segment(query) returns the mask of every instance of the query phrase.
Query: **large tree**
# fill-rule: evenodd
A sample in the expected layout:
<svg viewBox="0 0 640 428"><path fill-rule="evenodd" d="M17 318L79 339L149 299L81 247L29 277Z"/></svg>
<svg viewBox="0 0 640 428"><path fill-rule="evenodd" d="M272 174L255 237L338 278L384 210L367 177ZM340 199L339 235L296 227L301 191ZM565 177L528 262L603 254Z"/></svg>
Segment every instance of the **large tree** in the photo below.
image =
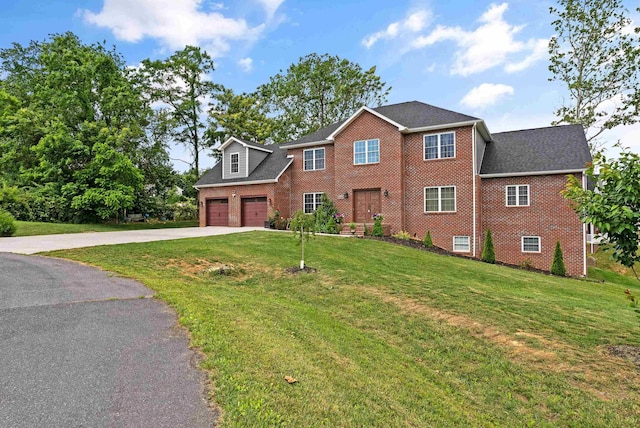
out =
<svg viewBox="0 0 640 428"><path fill-rule="evenodd" d="M272 136L274 128L274 120L267 115L257 97L253 94L236 94L230 89L225 89L217 95L210 111L211 125L209 136L217 143L223 142L231 136L263 144L267 142L272 142Z"/></svg>
<svg viewBox="0 0 640 428"><path fill-rule="evenodd" d="M639 280L638 275L634 268L635 263L640 262L640 155L624 149L617 160L609 160L601 154L596 156L593 164L586 172L596 181L595 190L588 190L583 188L579 180L573 176L569 176L569 181L564 195L571 200L576 211L584 222L594 224L605 238L606 246L611 249L613 259L633 270ZM597 168L599 175L593 175Z"/></svg>
<svg viewBox="0 0 640 428"><path fill-rule="evenodd" d="M210 79L210 73L214 71L214 63L210 56L198 47L186 45L185 49L176 52L167 59L152 61L148 59L144 60L140 71L147 77L150 84L148 89L152 101L160 104L160 108L167 112L166 118L169 122L172 137L178 142L182 144L191 152L193 159L192 167L199 173L199 159L201 152L209 146L210 142L205 136L207 125L208 102L219 92L221 87Z"/></svg>
<svg viewBox="0 0 640 428"><path fill-rule="evenodd" d="M281 71L271 78L269 82L259 87L256 93L261 104L276 120L272 139L277 143L292 140L335 122L346 119L362 106L380 106L385 100L391 88L376 75L376 67L364 70L357 64L337 56L319 55L314 53L301 58L297 64L292 64L285 72Z"/></svg>
<svg viewBox="0 0 640 428"><path fill-rule="evenodd" d="M5 107L14 103L6 94L18 101L20 108L4 119L0 131L0 162L3 181L26 189L45 206L55 208L55 214L42 214L43 219L86 221L116 215L133 204L134 195L142 186L135 160L140 146L145 138L144 127L150 110L143 100L140 90L130 79L129 71L120 55L101 44L84 45L73 33L65 33L41 42L32 41L28 46L14 45L10 48L0 50L0 70L4 75L2 86ZM103 179L86 175L91 171L105 173L110 170L118 171Z"/></svg>
<svg viewBox="0 0 640 428"><path fill-rule="evenodd" d="M640 44L638 40L638 28L634 32L630 27L632 22L621 0L558 0L559 6L549 8L555 19L552 24L556 33L549 42L551 81L563 81L568 91L568 97L563 105L554 112L558 118L554 123L583 124L593 153L604 144L597 138L604 132L617 126L631 124L640 120Z"/></svg>

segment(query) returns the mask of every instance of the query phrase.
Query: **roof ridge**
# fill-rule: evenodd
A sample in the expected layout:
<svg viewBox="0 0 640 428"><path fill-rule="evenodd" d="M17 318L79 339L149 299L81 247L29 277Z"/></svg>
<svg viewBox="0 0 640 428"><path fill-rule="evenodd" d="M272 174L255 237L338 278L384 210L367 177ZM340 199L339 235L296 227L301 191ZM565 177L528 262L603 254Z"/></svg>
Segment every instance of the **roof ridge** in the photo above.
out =
<svg viewBox="0 0 640 428"><path fill-rule="evenodd" d="M560 125L551 125L539 127L521 129L508 131L494 132L491 134L493 135L511 133L530 131L555 128L567 127L582 126L581 124L562 124Z"/></svg>

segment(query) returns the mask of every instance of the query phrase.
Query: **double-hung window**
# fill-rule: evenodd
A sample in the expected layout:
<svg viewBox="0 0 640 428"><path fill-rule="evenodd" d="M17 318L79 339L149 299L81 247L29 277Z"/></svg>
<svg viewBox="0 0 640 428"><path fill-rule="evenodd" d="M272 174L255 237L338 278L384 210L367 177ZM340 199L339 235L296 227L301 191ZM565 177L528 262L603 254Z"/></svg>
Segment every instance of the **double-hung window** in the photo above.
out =
<svg viewBox="0 0 640 428"><path fill-rule="evenodd" d="M366 164L379 163L380 161L379 139L370 139L372 140L354 141L354 165Z"/></svg>
<svg viewBox="0 0 640 428"><path fill-rule="evenodd" d="M529 197L529 185L507 185L506 188L506 206L512 207L513 206L530 206Z"/></svg>
<svg viewBox="0 0 640 428"><path fill-rule="evenodd" d="M455 186L442 186L440 187L425 187L425 212L456 212L456 191Z"/></svg>
<svg viewBox="0 0 640 428"><path fill-rule="evenodd" d="M522 248L522 252L527 253L541 253L541 238L538 236L523 236L521 243Z"/></svg>
<svg viewBox="0 0 640 428"><path fill-rule="evenodd" d="M303 197L304 207L304 213L308 214L312 213L321 205L322 201L322 197L323 193L321 192L316 192L312 193L304 193Z"/></svg>
<svg viewBox="0 0 640 428"><path fill-rule="evenodd" d="M230 173L238 173L239 171L239 153L232 153L230 156Z"/></svg>
<svg viewBox="0 0 640 428"><path fill-rule="evenodd" d="M303 154L304 158L304 170L306 171L321 170L325 169L325 148L318 148L312 149L304 150Z"/></svg>
<svg viewBox="0 0 640 428"><path fill-rule="evenodd" d="M455 132L448 132L446 133L424 135L424 160L447 158L455 158Z"/></svg>

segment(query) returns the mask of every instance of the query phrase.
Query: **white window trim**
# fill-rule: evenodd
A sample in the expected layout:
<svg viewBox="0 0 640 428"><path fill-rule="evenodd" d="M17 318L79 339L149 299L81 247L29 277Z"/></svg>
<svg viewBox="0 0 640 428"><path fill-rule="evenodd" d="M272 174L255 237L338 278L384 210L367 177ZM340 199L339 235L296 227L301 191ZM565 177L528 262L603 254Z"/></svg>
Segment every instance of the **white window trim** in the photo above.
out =
<svg viewBox="0 0 640 428"><path fill-rule="evenodd" d="M455 185L446 185L444 186L432 186L424 187L423 194L423 208L425 214L442 213L453 213L457 212L457 189ZM450 187L454 189L454 201L455 209L452 211L442 211L442 206L441 189L444 188L450 188ZM439 211L426 211L427 206L426 193L427 189L432 189L437 187L438 191L438 205Z"/></svg>
<svg viewBox="0 0 640 428"><path fill-rule="evenodd" d="M318 171L325 170L326 166L326 151L325 147L315 147L317 148L312 148L304 150L303 151L303 155L302 159L303 165L303 171ZM325 156L324 157L324 163L325 167L321 168L315 168L315 160L316 162L315 151L318 150L323 150ZM313 152L313 168L311 169L306 169L306 164L305 153L309 151Z"/></svg>
<svg viewBox="0 0 640 428"><path fill-rule="evenodd" d="M303 193L303 198L302 202L303 206L302 207L303 213L308 214L305 209L305 204L306 206L305 199L306 195L314 195L314 209L310 212L312 213L316 211L319 205L319 203L316 207L316 195L320 194L321 195L325 193L326 192L305 192L307 193Z"/></svg>
<svg viewBox="0 0 640 428"><path fill-rule="evenodd" d="M455 159L457 155L456 145L457 138L456 131L446 131L448 132L432 133L423 134L423 143L422 147L423 161L427 161L447 159ZM453 157L442 158L441 154L441 134L453 134ZM426 159L426 152L425 148L426 142L426 136L432 136L437 134L438 138L437 151L439 157L432 159Z"/></svg>
<svg viewBox="0 0 640 428"><path fill-rule="evenodd" d="M238 174L240 173L239 168L240 160L239 156L239 152L232 152L234 153L230 153L230 165L229 174ZM233 172L232 170L234 162L233 161L233 155L237 155L238 157L237 166L238 164L238 170L237 172Z"/></svg>
<svg viewBox="0 0 640 428"><path fill-rule="evenodd" d="M354 141L353 146L353 164L354 166L365 165L369 165L376 164L380 163L381 156L380 147L380 139L378 138L370 138L372 139ZM378 142L378 149L379 157L378 155L379 160L376 162L367 162L368 158L368 141L372 141L375 140ZM365 162L363 163L356 163L356 154L355 145L359 142L364 142L365 144Z"/></svg>
<svg viewBox="0 0 640 428"><path fill-rule="evenodd" d="M524 253L541 253L541 248L542 246L541 241L541 237L539 236L522 236L521 239L521 252ZM525 251L524 246L524 242L525 238L537 238L538 240L538 251Z"/></svg>
<svg viewBox="0 0 640 428"><path fill-rule="evenodd" d="M471 243L470 236L453 236L452 241L453 245L452 246L453 252L456 252L467 253L471 252ZM456 249L456 238L466 238L467 240L467 249Z"/></svg>
<svg viewBox="0 0 640 428"><path fill-rule="evenodd" d="M513 207L526 207L530 206L531 198L530 185L526 184L517 184L513 185L505 185L505 206L510 208ZM516 187L516 205L509 205L508 200L508 187ZM521 205L519 200L520 194L520 187L527 187L527 205Z"/></svg>

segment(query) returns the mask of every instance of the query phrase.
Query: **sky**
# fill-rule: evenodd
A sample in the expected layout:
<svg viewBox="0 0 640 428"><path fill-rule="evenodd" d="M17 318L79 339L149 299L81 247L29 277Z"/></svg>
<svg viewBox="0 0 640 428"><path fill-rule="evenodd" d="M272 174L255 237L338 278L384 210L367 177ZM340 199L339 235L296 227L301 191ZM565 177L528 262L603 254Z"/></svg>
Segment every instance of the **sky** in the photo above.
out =
<svg viewBox="0 0 640 428"><path fill-rule="evenodd" d="M393 0L253 0L235 1L213 0L0 0L0 49L15 43L26 45L32 40L46 40L49 35L71 31L87 44L104 41L121 53L129 65L136 66L144 59L163 59L187 45L199 45L214 58L216 69L210 78L237 93L253 90L309 53L337 55L359 64L365 69L375 66L377 74L392 87L387 104L416 100L484 119L490 131L497 132L548 126L554 119L554 112L568 96L561 82L549 82L547 43L553 32L549 9L556 1L511 0L507 1L460 0L452 1L420 0L413 1ZM609 130L602 137L609 147L618 142L640 154L640 124ZM625 0L635 26L640 26L636 0ZM189 160L189 155L178 146L171 150L171 158ZM207 157L202 163L204 167L211 167L214 161ZM185 170L185 162L173 161L177 169ZM608 154L615 157L616 149L608 149Z"/></svg>

